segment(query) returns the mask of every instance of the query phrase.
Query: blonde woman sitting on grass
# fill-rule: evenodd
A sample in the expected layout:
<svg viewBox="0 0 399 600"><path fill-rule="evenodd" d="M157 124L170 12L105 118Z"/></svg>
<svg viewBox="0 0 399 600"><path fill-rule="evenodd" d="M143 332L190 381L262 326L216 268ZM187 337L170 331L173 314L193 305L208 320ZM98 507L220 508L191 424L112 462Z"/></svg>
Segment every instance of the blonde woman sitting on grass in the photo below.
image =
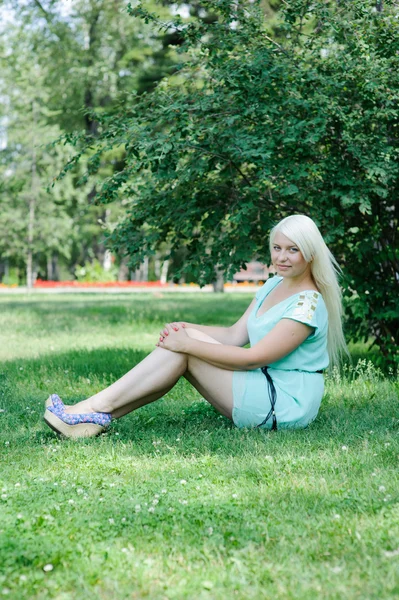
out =
<svg viewBox="0 0 399 600"><path fill-rule="evenodd" d="M232 420L237 427L260 427L265 429L304 428L317 417L324 390L323 372L330 363L336 363L345 347L341 321L342 307L341 294L337 279L337 264L312 219L302 215L293 215L284 219L273 228L270 235L270 251L276 274L265 283L240 319L231 327L217 327L178 322L165 325L153 352L115 383L91 397L71 406L64 405L58 395L52 394L46 402L44 420L54 431L68 437L88 437L102 432L111 422L164 396L183 375L222 415Z"/></svg>

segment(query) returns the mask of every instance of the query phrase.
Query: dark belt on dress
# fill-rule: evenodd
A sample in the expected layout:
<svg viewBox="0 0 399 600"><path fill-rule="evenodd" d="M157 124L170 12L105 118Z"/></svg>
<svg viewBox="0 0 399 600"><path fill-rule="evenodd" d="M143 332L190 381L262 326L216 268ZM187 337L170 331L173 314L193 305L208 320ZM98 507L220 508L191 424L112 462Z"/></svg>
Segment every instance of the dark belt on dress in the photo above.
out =
<svg viewBox="0 0 399 600"><path fill-rule="evenodd" d="M267 380L270 400L271 407L269 412L266 417L257 427L260 427L266 424L268 420L272 417L272 425L271 430L277 430L277 421L275 411L275 406L277 398L277 393L275 388L274 383L268 371L269 365L261 368L262 373L264 374ZM318 373L322 374L324 370L319 370L312 373ZM290 369L293 370L301 371L297 369Z"/></svg>

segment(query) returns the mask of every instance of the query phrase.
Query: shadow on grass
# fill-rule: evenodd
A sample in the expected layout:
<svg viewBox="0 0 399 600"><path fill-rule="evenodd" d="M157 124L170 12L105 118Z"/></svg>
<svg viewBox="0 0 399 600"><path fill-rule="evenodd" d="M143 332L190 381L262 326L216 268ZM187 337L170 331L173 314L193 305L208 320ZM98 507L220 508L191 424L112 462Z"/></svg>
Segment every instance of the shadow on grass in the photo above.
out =
<svg viewBox="0 0 399 600"><path fill-rule="evenodd" d="M358 392L352 397L351 386L348 382L342 387L330 383L317 420L306 430L280 431L276 434L263 430L239 430L227 419L220 415L182 378L174 388L161 400L132 413L125 418L114 422L109 433L97 439L85 440L81 444L97 444L118 442L131 443L130 453L141 455L145 452L154 453L153 441L161 438L165 443L159 450L160 454L172 452L165 447L173 447L173 451L186 455L194 452L202 454L210 453L233 455L248 452L252 444L261 443L268 447L268 452L280 452L282 448L288 448L295 442L297 452L301 445L312 445L316 448L325 444L337 443L359 445L367 432L373 429L376 435L398 430L399 422L397 416L395 383L384 379L384 392L377 381L370 382L360 397ZM44 399L51 393L58 393L67 403L74 403L100 390L119 378L147 355L147 351L127 348L113 349L102 348L94 350L75 350L38 359L17 360L3 363L0 373L0 407L7 411L0 415L2 422L2 434L13 435L16 442L42 444L54 440L54 434L40 420ZM189 444L176 445L175 440L183 435L191 440Z"/></svg>

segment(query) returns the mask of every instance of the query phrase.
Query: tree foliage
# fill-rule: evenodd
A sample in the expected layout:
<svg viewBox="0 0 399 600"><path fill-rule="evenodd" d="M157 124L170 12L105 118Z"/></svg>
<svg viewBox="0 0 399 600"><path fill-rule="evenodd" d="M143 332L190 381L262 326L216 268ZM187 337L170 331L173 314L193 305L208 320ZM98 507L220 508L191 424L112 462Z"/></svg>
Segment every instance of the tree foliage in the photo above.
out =
<svg viewBox="0 0 399 600"><path fill-rule="evenodd" d="M159 36L141 22L126 18L126 0L77 0L72 3L61 3L55 0L5 0L0 7L0 64L1 68L0 93L2 100L0 107L0 171L2 182L0 188L0 265L6 261L24 270L28 262L27 281L32 281L32 273L40 269L41 275L56 276L52 265L59 260L67 266L72 276L77 266L95 258L101 260L105 252L103 227L102 223L118 214L119 207L105 208L92 203L96 190L92 180L79 187L75 183L85 166L87 154L94 154L89 148L83 155L79 169L54 189L51 195L45 189L67 159L68 145L51 150L45 145L61 134L82 128L95 139L99 123L92 114L92 110L112 112L118 97L123 101L123 93L127 90L139 93L152 88L155 82L171 72L175 63L174 52ZM123 149L108 153L106 164L100 166L101 176L108 177L123 161ZM164 7L161 14L170 15L169 9Z"/></svg>
<svg viewBox="0 0 399 600"><path fill-rule="evenodd" d="M273 33L256 3L208 0L202 4L218 18L210 22L177 20L163 24L141 4L128 8L129 14L157 27L177 31L184 39L178 84L164 79L152 94L146 94L110 116L100 116L101 129L89 170L96 172L103 153L117 147L125 150L124 166L102 181L97 201L106 203L122 197L128 211L109 239L115 248L124 249L136 263L167 240L174 249L184 244L186 255L185 266L195 271L202 282L213 280L215 269L222 267L230 274L254 256L267 257L267 231L283 216L302 212L314 218L343 267L346 298L350 299L347 309L347 332L353 339L373 337L387 358L398 358L399 317L396 302L399 287L398 226L399 147L398 142L399 90L399 14L394 2L378 3L362 0L336 2L296 0L284 4L277 27Z"/></svg>

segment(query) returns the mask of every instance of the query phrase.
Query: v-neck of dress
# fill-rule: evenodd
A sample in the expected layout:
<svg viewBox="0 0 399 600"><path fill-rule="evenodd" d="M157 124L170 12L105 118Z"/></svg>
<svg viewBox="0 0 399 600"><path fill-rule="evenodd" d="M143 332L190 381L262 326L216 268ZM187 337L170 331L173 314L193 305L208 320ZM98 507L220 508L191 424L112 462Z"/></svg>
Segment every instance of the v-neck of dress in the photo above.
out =
<svg viewBox="0 0 399 600"><path fill-rule="evenodd" d="M261 302L257 308L255 314L255 319L259 319L266 314L271 310L276 307L297 295L308 292L308 291L312 291L318 294L320 294L321 293L316 290L303 290L294 294L293 294L285 299L275 304L265 311L260 315L259 316L259 311L261 308L265 300L273 290L277 288L279 284L283 281L282 277L281 280L270 290L268 292L261 301Z"/></svg>

